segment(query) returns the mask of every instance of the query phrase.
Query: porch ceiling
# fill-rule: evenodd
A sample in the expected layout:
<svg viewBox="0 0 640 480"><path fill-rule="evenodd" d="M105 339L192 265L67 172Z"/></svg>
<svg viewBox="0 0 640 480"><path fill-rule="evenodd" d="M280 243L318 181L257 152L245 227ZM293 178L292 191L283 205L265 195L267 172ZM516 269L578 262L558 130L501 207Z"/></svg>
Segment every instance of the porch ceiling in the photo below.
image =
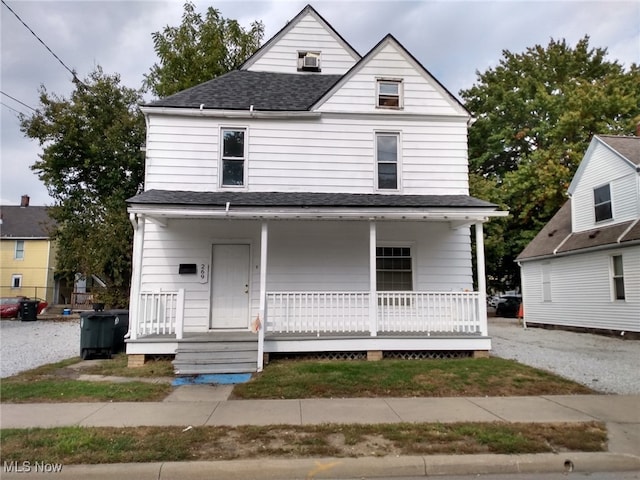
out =
<svg viewBox="0 0 640 480"><path fill-rule="evenodd" d="M143 215L161 224L170 218L218 218L241 219L340 220L368 220L447 221L456 227L473 223L486 221L491 217L506 216L508 212L498 211L496 205L465 195L412 195L273 192L195 192L150 190L128 200L130 213Z"/></svg>

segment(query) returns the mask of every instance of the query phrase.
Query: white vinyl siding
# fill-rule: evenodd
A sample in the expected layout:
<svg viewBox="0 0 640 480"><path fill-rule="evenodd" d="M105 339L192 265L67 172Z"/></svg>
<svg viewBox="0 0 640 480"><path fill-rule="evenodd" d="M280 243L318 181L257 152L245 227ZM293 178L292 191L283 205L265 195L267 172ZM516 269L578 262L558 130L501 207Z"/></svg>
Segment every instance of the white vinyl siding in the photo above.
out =
<svg viewBox="0 0 640 480"><path fill-rule="evenodd" d="M148 121L145 180L145 189L204 191L215 191L219 184L219 124L232 128L249 128L248 142L247 191L305 191L316 192L373 193L375 189L375 144L372 140L373 132L382 130L402 132L402 191L406 194L468 194L467 132L465 119L412 120L404 118L358 119L354 117L336 116L321 119L289 120L252 119L233 122L227 119L185 117L158 115L150 115Z"/></svg>
<svg viewBox="0 0 640 480"><path fill-rule="evenodd" d="M298 73L298 51L304 51L321 52L321 66L322 74L344 74L357 62L345 49L335 36L324 28L312 15L307 15L282 36L279 41L271 45L267 45L266 50L261 53L260 57L249 66L246 70L291 73Z"/></svg>
<svg viewBox="0 0 640 480"><path fill-rule="evenodd" d="M211 264L212 244L251 244L250 275L250 306L251 318L255 318L259 309L260 221L191 220L170 219L165 228L146 221L141 274L141 292L175 291L180 288L185 288L185 331L207 331L209 327L211 270L209 274L209 283L200 283L198 275L179 275L178 270L181 263ZM307 221L269 221L267 291L369 291L369 222ZM414 269L414 291L460 292L473 289L470 247L470 232L468 228L452 230L447 222L382 222L377 224L378 245L410 245Z"/></svg>
<svg viewBox="0 0 640 480"><path fill-rule="evenodd" d="M613 253L604 251L564 256L552 259L551 279L553 302L544 302L542 290L543 261L533 261L523 262L521 271L524 290L524 309L526 322L581 327L640 332L640 245L617 250ZM619 255L623 257L624 271L625 301L612 301L612 255Z"/></svg>
<svg viewBox="0 0 640 480"><path fill-rule="evenodd" d="M322 112L343 112L378 113L382 110L377 107L377 80L381 78L402 78L402 109L383 109L388 115L409 113L439 115L463 115L461 107L454 105L453 100L445 96L433 80L420 73L408 59L397 49L392 45L386 45L378 54L371 58L317 109Z"/></svg>
<svg viewBox="0 0 640 480"><path fill-rule="evenodd" d="M585 157L582 161L587 163L580 175L571 199L572 205L573 231L578 232L594 229L601 225L606 225L628 221L638 218L640 201L638 189L638 175L631 166L606 147L597 142L589 152L589 158ZM610 186L613 216L611 220L596 222L594 204L594 189L603 186L604 182L608 182Z"/></svg>

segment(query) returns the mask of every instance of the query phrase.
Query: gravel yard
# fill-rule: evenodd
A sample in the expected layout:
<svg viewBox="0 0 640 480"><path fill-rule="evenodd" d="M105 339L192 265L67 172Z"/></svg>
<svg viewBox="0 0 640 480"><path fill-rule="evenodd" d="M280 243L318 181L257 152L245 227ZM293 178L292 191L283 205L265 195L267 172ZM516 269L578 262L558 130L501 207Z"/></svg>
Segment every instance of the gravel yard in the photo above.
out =
<svg viewBox="0 0 640 480"><path fill-rule="evenodd" d="M627 394L640 394L640 341L591 334L533 328L523 329L515 319L493 318L489 317L489 334L492 338L493 355L503 358L516 360L521 363L550 371L604 393Z"/></svg>
<svg viewBox="0 0 640 480"><path fill-rule="evenodd" d="M4 378L35 367L73 357L79 356L80 338L79 319L73 319L58 321L40 319L33 322L24 322L17 320L0 320L0 378Z"/></svg>

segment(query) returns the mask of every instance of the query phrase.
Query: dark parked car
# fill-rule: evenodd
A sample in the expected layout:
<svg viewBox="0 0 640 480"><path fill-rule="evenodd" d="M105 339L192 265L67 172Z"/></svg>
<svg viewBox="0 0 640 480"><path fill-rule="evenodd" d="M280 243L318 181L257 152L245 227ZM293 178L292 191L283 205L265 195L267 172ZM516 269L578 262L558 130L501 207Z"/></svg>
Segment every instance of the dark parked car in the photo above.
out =
<svg viewBox="0 0 640 480"><path fill-rule="evenodd" d="M496 307L496 316L505 317L517 317L522 299L520 296L509 296L505 295L500 298Z"/></svg>
<svg viewBox="0 0 640 480"><path fill-rule="evenodd" d="M38 302L37 315L41 315L48 306L47 302L41 299L34 298L34 299L22 296L16 297L4 297L0 298L0 318L15 318L19 317L20 311L20 302L30 300Z"/></svg>

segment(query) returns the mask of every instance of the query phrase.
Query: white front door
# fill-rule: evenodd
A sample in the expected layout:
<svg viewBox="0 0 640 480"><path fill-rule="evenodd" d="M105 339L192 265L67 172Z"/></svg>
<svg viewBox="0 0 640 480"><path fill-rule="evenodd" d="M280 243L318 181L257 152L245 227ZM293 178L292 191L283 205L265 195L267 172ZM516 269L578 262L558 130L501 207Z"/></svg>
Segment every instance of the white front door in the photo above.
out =
<svg viewBox="0 0 640 480"><path fill-rule="evenodd" d="M212 301L211 310L211 329L219 329L248 328L249 322L249 256L250 250L249 245L241 244L222 244L213 246L211 294Z"/></svg>

